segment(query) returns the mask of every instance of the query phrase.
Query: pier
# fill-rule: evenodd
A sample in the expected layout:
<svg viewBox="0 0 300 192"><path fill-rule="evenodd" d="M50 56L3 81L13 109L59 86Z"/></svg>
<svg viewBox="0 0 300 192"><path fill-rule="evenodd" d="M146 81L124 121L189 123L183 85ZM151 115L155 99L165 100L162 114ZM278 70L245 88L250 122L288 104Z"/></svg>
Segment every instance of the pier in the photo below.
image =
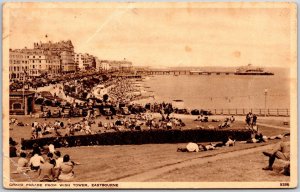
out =
<svg viewBox="0 0 300 192"><path fill-rule="evenodd" d="M136 71L136 74L139 75L235 75L235 72L221 71L198 71L180 70L149 70L145 71L139 70L141 71Z"/></svg>

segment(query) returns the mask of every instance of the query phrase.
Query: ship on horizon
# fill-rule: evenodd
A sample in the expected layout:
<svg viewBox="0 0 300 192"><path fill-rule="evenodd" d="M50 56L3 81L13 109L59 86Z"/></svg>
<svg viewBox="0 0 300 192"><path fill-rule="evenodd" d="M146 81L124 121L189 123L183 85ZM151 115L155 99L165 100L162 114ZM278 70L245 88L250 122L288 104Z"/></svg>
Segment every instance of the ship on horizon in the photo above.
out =
<svg viewBox="0 0 300 192"><path fill-rule="evenodd" d="M252 64L248 64L247 66L238 68L234 74L237 75L274 75L274 73L270 72L264 71L264 68L258 67L253 67Z"/></svg>

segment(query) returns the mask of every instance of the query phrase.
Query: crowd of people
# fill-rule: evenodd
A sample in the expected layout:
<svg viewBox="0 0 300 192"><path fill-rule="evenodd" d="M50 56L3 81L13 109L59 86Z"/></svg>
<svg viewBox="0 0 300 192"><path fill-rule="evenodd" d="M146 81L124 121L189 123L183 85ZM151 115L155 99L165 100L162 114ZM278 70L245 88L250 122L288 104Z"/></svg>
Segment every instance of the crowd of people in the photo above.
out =
<svg viewBox="0 0 300 192"><path fill-rule="evenodd" d="M95 134L103 132L110 131L130 131L135 130L137 131L153 129L177 129L185 126L185 124L180 118L170 117L163 120L158 118L154 118L151 113L141 113L128 116L124 115L108 116L106 118L97 120L95 116L91 113L91 114L78 120L75 122L68 118L67 122L65 121L55 120L55 122L47 121L42 122L38 122L35 120L32 124L31 135L31 139L35 139L45 137L59 137L63 136L86 135ZM12 119L11 122L16 122L18 119Z"/></svg>
<svg viewBox="0 0 300 192"><path fill-rule="evenodd" d="M70 160L70 156L68 154L62 155L60 151L56 150L53 144L46 145L42 147L35 143L32 148L32 151L26 151L23 146L20 150L14 150L14 152L10 152L10 157L19 157L17 161L17 167L15 172L12 173L19 174L26 174L29 172L37 172L35 179L42 182L63 181L68 181L74 178L75 175L73 169L75 165L79 165L81 163L76 163ZM10 146L16 148L17 142L10 138Z"/></svg>
<svg viewBox="0 0 300 192"><path fill-rule="evenodd" d="M112 101L116 103L120 103L129 104L130 102L140 98L141 96L141 91L138 87L137 88L133 82L135 80L129 79L115 79L113 85L108 91L108 95L110 96Z"/></svg>
<svg viewBox="0 0 300 192"><path fill-rule="evenodd" d="M102 83L103 83L103 81L96 77L90 76L92 77L86 77L82 79L72 80L67 82L63 84L63 90L66 96L69 96L80 100L85 101L89 98L91 98L93 97L92 92L93 89L97 84Z"/></svg>

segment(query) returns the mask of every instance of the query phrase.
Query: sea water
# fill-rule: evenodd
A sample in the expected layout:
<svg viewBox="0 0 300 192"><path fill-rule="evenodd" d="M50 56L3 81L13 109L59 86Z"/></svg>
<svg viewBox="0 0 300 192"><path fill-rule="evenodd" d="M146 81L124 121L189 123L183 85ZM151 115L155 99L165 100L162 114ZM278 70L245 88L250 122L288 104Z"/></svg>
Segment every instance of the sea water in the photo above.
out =
<svg viewBox="0 0 300 192"><path fill-rule="evenodd" d="M184 101L185 107L191 109L222 109L220 108L229 109L243 108L262 109L266 107L270 109L290 109L290 87L289 70L282 68L271 71L276 74L272 76L249 76L227 75L180 75L176 76L172 75L161 75L151 76L145 79L144 82L145 90L155 94L155 101L159 102L163 101L168 102L179 99Z"/></svg>

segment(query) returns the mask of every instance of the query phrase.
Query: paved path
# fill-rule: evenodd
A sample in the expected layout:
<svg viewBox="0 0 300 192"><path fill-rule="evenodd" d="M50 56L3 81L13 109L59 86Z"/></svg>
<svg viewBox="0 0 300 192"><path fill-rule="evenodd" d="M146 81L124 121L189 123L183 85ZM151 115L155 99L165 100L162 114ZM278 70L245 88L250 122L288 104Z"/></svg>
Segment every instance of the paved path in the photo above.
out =
<svg viewBox="0 0 300 192"><path fill-rule="evenodd" d="M158 177L158 176L176 169L187 167L194 165L199 165L218 160L235 157L252 153L259 152L270 149L276 144L269 144L263 146L247 149L230 152L225 152L214 155L213 156L201 157L193 159L187 160L169 165L168 165L144 172L124 177L113 181L124 182L129 182L127 181L136 182L140 182L151 181L151 179Z"/></svg>
<svg viewBox="0 0 300 192"><path fill-rule="evenodd" d="M275 129L287 130L291 130L290 129L289 127L283 127L272 125L261 123L257 123L257 125L264 126L265 127L269 127Z"/></svg>
<svg viewBox="0 0 300 192"><path fill-rule="evenodd" d="M37 90L33 90L38 92L45 91L49 91L53 96L54 94L54 93L60 98L65 100L69 102L69 103L73 103L74 99L75 101L75 102L79 103L83 103L83 101L79 100L69 96L67 97L64 92L63 89L63 85L61 84L57 84L55 85L51 85L42 87L38 87L38 89Z"/></svg>

